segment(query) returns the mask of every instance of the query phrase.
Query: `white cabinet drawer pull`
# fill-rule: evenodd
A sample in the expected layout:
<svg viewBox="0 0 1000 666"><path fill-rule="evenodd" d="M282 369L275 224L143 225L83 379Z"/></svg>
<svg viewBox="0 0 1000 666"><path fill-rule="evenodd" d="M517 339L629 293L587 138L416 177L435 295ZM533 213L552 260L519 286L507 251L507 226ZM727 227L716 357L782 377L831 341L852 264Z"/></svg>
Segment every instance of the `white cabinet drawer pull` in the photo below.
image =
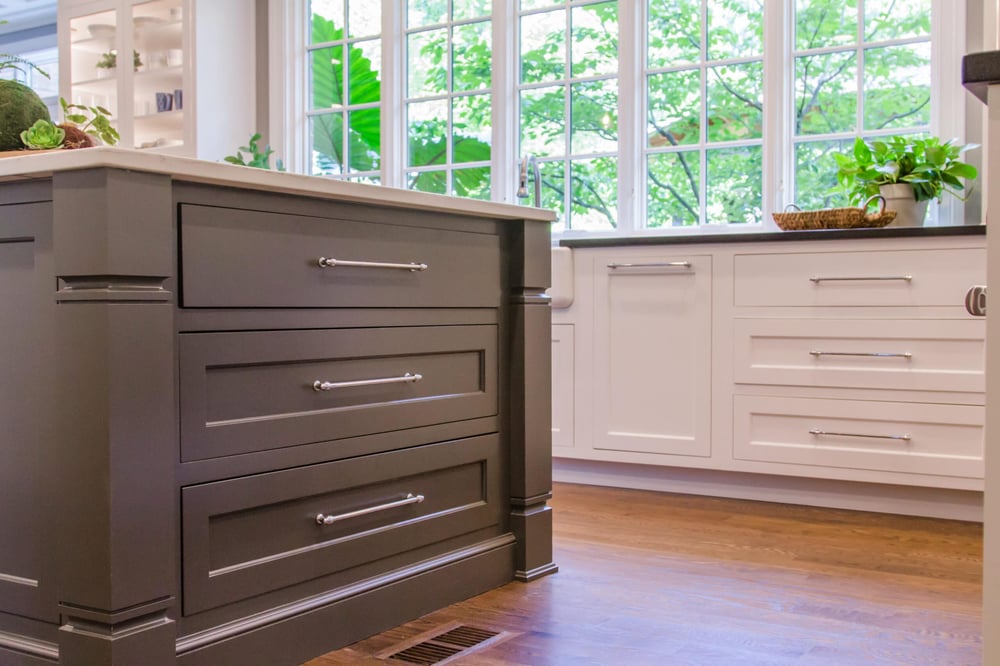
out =
<svg viewBox="0 0 1000 666"><path fill-rule="evenodd" d="M331 258L320 257L317 262L321 268L331 268L339 266L363 268L398 269L414 272L427 270L430 267L424 263L397 263L375 262L343 260Z"/></svg>
<svg viewBox="0 0 1000 666"><path fill-rule="evenodd" d="M675 262L662 262L640 263L618 263L614 262L606 264L609 269L629 268L681 268L690 269L692 266L691 262L681 261Z"/></svg>
<svg viewBox="0 0 1000 666"><path fill-rule="evenodd" d="M809 354L816 357L823 356L838 356L869 357L902 358L910 359L914 355L910 352L897 353L879 352L830 352L815 350L810 350Z"/></svg>
<svg viewBox="0 0 1000 666"><path fill-rule="evenodd" d="M322 513L318 514L315 519L316 523L320 525L330 525L340 521L346 520L357 517L404 506L424 502L425 496L423 495L409 493L402 499L375 506L335 515L326 515Z"/></svg>
<svg viewBox="0 0 1000 666"><path fill-rule="evenodd" d="M816 283L827 281L913 281L912 275L903 275L901 276L861 276L831 277L813 276L809 278L810 281Z"/></svg>
<svg viewBox="0 0 1000 666"><path fill-rule="evenodd" d="M330 382L317 380L312 383L312 388L316 391L330 391L335 389L397 383L411 383L421 381L424 377L418 373L406 373L402 376L338 382Z"/></svg>
<svg viewBox="0 0 1000 666"><path fill-rule="evenodd" d="M808 432L813 435L855 437L909 441L913 438L908 434L898 435L877 435L853 433L832 432L816 429L812 429Z"/></svg>

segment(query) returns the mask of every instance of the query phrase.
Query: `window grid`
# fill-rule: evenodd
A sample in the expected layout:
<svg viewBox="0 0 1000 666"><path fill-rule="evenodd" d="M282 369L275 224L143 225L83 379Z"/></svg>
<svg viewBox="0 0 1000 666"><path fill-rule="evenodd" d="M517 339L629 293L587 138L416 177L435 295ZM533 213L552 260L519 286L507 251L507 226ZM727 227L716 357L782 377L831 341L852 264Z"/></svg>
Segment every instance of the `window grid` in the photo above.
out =
<svg viewBox="0 0 1000 666"><path fill-rule="evenodd" d="M377 183L381 181L380 158L375 154L369 154L370 168L357 168L353 163L361 157L356 154L362 150L359 145L352 146L352 119L366 111L382 112L381 95L373 102L351 103L353 81L350 72L352 49L364 49L367 45L381 51L381 33L352 36L351 0L345 0L336 13L343 30L343 38L313 42L314 32L310 25L307 49L308 61L314 66L310 68L306 117L309 134L310 151L308 165L310 175L319 175L357 182ZM332 100L331 105L316 109L315 64L323 52L329 50L332 54L336 48L340 51L340 61L348 73L337 91L341 101ZM332 135L331 143L339 144L339 154L329 155L317 150L316 131L327 129ZM329 8L325 5L321 16L310 1L309 17L311 22L331 14ZM381 73L376 66L375 75L379 77ZM370 146L366 152L372 153Z"/></svg>
<svg viewBox="0 0 1000 666"><path fill-rule="evenodd" d="M485 199L491 199L490 174L490 141L477 141L473 136L456 139L460 124L455 117L455 110L465 103L470 110L481 98L492 99L492 90L488 80L476 88L457 90L455 72L456 32L467 27L483 26L487 41L491 41L492 20L488 12L484 15L455 19L455 1L448 0L445 20L411 27L408 14L403 39L407 72L403 76L405 91L403 99L405 114L407 144L405 151L404 183L406 188ZM443 66L445 70L445 89L436 93L414 94L410 69L416 62L416 55L409 49L422 34L431 37L440 30L444 33ZM415 110L436 103L444 103L443 133L440 137L444 152L440 160L424 163L415 156L414 132ZM483 153L480 159L459 160L456 147L470 141L475 147L475 152ZM485 113L477 114L485 130L490 130L489 103ZM466 173L470 173L470 179L462 178ZM478 182L480 187L467 187ZM492 70L492 53L489 63Z"/></svg>

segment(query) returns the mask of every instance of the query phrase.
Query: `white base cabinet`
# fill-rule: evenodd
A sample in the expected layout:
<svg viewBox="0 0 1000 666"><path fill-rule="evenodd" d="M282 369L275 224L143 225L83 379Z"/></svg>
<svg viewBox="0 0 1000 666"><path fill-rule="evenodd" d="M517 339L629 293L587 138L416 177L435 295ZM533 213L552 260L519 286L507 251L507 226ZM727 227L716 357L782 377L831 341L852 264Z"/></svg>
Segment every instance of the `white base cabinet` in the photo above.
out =
<svg viewBox="0 0 1000 666"><path fill-rule="evenodd" d="M572 471L563 480L601 479L601 463L609 469L609 478L627 479L633 469L636 487L661 487L650 482L660 469L667 488L690 493L690 487L675 482L685 471L736 496L740 485L747 486L746 496L761 500L761 485L774 487L771 500L811 503L801 481L782 485L780 478L817 481L817 504L856 507L850 497L879 486L885 511L942 515L921 507L920 491L968 494L955 517L968 517L968 505L981 504L984 462L985 321L965 313L963 298L968 286L985 282L985 236L979 232L951 235L928 229L926 234L802 241L761 235L762 239L611 247L573 247L573 303L553 311L553 432L556 479L560 479L560 460ZM837 502L835 488L842 487L844 502Z"/></svg>

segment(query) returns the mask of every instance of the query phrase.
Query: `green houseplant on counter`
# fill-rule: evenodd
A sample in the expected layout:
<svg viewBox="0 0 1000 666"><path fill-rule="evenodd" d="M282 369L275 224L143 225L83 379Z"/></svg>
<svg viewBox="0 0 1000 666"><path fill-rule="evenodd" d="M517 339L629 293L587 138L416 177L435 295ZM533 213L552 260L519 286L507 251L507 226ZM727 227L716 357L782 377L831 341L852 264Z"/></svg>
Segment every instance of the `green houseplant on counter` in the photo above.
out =
<svg viewBox="0 0 1000 666"><path fill-rule="evenodd" d="M968 198L963 180L972 181L977 177L977 169L959 159L962 152L978 146L971 145L959 146L952 141L942 142L934 136L890 136L868 139L856 138L851 155L836 154L838 190L847 193L852 204L857 204L879 193L886 199L888 209L897 211L896 226L917 226L922 224L926 213L927 202L933 199L939 201L945 191L963 200Z"/></svg>

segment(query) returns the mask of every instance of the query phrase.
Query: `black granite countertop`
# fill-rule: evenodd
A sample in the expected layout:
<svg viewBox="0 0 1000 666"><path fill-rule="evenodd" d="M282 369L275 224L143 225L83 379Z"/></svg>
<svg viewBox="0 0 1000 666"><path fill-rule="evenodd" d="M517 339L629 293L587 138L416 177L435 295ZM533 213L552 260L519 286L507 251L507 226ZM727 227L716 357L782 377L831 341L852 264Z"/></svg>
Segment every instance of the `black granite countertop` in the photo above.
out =
<svg viewBox="0 0 1000 666"><path fill-rule="evenodd" d="M917 237L985 235L987 228L983 225L964 225L960 226L921 227L893 227L829 230L783 231L717 233L628 236L565 238L559 240L559 246L576 248L682 244L727 243L817 240L866 239Z"/></svg>
<svg viewBox="0 0 1000 666"><path fill-rule="evenodd" d="M987 102L987 89L989 85L1000 83L1000 51L985 52L969 54L963 57L962 70L962 82L965 87L983 102Z"/></svg>

